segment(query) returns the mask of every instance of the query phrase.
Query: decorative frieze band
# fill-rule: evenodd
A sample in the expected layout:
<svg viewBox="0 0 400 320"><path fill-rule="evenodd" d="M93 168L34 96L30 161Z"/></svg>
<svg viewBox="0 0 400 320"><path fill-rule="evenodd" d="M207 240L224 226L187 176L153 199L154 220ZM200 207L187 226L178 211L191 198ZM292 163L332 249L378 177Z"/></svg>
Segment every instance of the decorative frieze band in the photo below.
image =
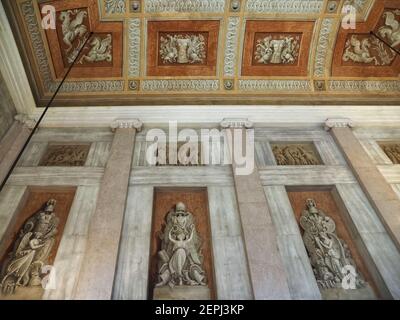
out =
<svg viewBox="0 0 400 320"><path fill-rule="evenodd" d="M309 13L319 13L322 11L324 0L248 0L246 6L246 11L256 13L296 13L300 14Z"/></svg>
<svg viewBox="0 0 400 320"><path fill-rule="evenodd" d="M236 54L238 45L239 27L240 17L229 17L228 21L228 25L226 35L225 59L224 62L224 75L226 76L233 77L235 74Z"/></svg>
<svg viewBox="0 0 400 320"><path fill-rule="evenodd" d="M400 92L400 80L387 80L383 81L369 80L332 80L328 82L329 86L329 90L336 91L341 91L364 92L375 91L384 92Z"/></svg>
<svg viewBox="0 0 400 320"><path fill-rule="evenodd" d="M197 13L210 12L223 13L225 6L225 0L176 0L172 1L168 0L145 0L145 12L152 13L178 12L190 12Z"/></svg>
<svg viewBox="0 0 400 320"><path fill-rule="evenodd" d="M309 80L260 80L254 79L256 80L239 80L239 89L243 91L263 91L261 92L270 91L311 91L311 84Z"/></svg>
<svg viewBox="0 0 400 320"><path fill-rule="evenodd" d="M139 132L141 131L143 124L139 119L133 118L135 119L117 119L112 122L110 126L112 130L113 131L115 131L117 129L135 129Z"/></svg>
<svg viewBox="0 0 400 320"><path fill-rule="evenodd" d="M129 22L128 36L129 56L128 55L129 63L129 77L138 77L140 74L140 43L141 39L140 26L140 19L136 18L137 19L130 19Z"/></svg>
<svg viewBox="0 0 400 320"><path fill-rule="evenodd" d="M321 28L319 36L318 42L315 59L314 72L314 76L321 77L325 75L326 60L330 42L329 41L330 36L334 22L334 19L330 18L325 18L322 22Z"/></svg>
<svg viewBox="0 0 400 320"><path fill-rule="evenodd" d="M102 0L100 1L104 1L104 6L106 15L107 14L124 14L126 11L126 0Z"/></svg>
<svg viewBox="0 0 400 320"><path fill-rule="evenodd" d="M180 80L173 79L169 80L145 80L141 82L142 86L141 90L146 92L167 91L173 91L177 92L188 91L196 91L203 92L217 91L219 88L219 80Z"/></svg>

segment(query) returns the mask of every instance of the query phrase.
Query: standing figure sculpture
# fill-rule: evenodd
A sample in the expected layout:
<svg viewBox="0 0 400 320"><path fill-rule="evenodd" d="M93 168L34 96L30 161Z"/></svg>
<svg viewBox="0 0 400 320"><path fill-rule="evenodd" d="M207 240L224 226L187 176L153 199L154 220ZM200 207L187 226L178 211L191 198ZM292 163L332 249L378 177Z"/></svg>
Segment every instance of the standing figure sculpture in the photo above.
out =
<svg viewBox="0 0 400 320"><path fill-rule="evenodd" d="M202 266L203 262L203 258L201 254L201 241L197 233L194 222L194 218L191 213L186 211L186 207L181 201L175 205L175 208L168 213L165 229L160 235L162 241L161 245L161 249L158 253L158 282L155 287L169 285L170 287L187 285L192 286L206 286L206 280L205 272Z"/></svg>
<svg viewBox="0 0 400 320"><path fill-rule="evenodd" d="M54 212L56 200L52 199L46 202L43 208L26 221L20 231L17 239L14 243L13 248L4 262L0 276L0 285L2 293L6 295L15 293L16 287L39 286L42 284L41 272L42 268L47 262L48 258L55 243L55 237L57 233L57 228L59 221Z"/></svg>
<svg viewBox="0 0 400 320"><path fill-rule="evenodd" d="M349 266L356 270L356 267L347 244L337 236L335 222L321 210L318 210L314 199L308 199L306 202L306 208L303 212L300 219L300 226L304 229L303 240L309 255L311 264L319 286L321 289L342 288L342 280L347 275L346 271ZM362 287L366 284L358 273L355 281L357 289Z"/></svg>

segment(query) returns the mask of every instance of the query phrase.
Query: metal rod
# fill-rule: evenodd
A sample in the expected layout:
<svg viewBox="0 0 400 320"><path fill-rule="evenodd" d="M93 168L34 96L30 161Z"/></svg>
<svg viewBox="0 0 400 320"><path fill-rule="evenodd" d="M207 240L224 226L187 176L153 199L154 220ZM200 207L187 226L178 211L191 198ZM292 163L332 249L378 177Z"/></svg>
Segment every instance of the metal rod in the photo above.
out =
<svg viewBox="0 0 400 320"><path fill-rule="evenodd" d="M386 41L378 36L372 31L369 33L385 44L395 52L399 55L400 55L400 51L397 50L393 47Z"/></svg>
<svg viewBox="0 0 400 320"><path fill-rule="evenodd" d="M43 112L40 117L36 123L29 136L19 153L17 157L14 161L6 176L1 184L0 188L0 192L2 191L12 173L16 166L22 155L32 138L34 134L47 112L56 97L62 86L69 74L87 43L93 34L93 32L91 32L77 54L74 60L69 67L67 71L62 80L58 86L52 97L46 106Z"/></svg>

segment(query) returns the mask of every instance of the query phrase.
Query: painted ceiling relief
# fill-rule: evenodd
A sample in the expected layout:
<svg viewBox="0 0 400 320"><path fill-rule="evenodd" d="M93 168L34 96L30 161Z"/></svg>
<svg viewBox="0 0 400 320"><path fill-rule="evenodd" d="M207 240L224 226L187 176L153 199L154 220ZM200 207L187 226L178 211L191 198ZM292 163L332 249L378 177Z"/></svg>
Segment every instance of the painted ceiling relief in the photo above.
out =
<svg viewBox="0 0 400 320"><path fill-rule="evenodd" d="M62 87L57 103L61 105L111 105L165 103L269 103L279 101L283 103L314 103L318 101L354 102L358 104L361 100L372 104L371 95L379 96L375 102L394 101L400 92L400 57L391 47L400 50L400 2L396 0L295 0L198 0L184 1L148 0L5 0L6 4L11 10L15 27L21 30L20 49L25 51L26 65L30 67L39 106L45 103L76 57L76 64ZM56 29L42 30L40 17L46 15L40 12L44 5L53 5L56 11ZM343 5L353 5L357 14L356 29L341 28ZM86 41L81 55L77 57L79 50ZM372 35L372 31L384 41ZM77 91L80 97L73 96Z"/></svg>

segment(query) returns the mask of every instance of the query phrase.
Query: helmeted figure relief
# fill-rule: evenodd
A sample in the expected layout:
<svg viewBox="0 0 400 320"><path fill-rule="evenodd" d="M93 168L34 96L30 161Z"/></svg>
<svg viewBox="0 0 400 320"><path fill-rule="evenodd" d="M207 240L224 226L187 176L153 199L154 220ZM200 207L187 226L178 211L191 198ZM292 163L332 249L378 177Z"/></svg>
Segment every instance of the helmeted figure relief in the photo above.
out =
<svg viewBox="0 0 400 320"><path fill-rule="evenodd" d="M360 40L357 35L352 35L350 39L346 41L345 47L345 51L342 58L343 61L346 62L350 61L358 63L370 64L372 63L376 66L381 66L390 65L396 56L393 50L385 47L384 43L377 39L373 36L365 36Z"/></svg>
<svg viewBox="0 0 400 320"><path fill-rule="evenodd" d="M315 200L309 198L306 202L306 210L303 211L300 220L300 224L304 231L303 240L310 258L311 264L318 284L321 289L338 288L342 288L342 281L346 274L345 267L352 266L356 271L356 266L349 249L346 243L337 236L335 222L321 210L317 208ZM356 287L360 288L365 286L365 282L359 274L357 274L356 281Z"/></svg>
<svg viewBox="0 0 400 320"><path fill-rule="evenodd" d="M299 53L300 47L300 40L299 36L282 36L278 39L274 39L271 35L257 41L255 54L255 58L258 63L267 64L291 64L295 63Z"/></svg>
<svg viewBox="0 0 400 320"><path fill-rule="evenodd" d="M165 37L161 35L160 42L160 55L161 59L164 64L172 64L176 63L181 64L189 64L204 63L206 56L206 41L205 37L201 34L167 34Z"/></svg>
<svg viewBox="0 0 400 320"><path fill-rule="evenodd" d="M187 285L190 286L206 286L206 280L205 272L203 268L203 258L201 252L201 241L197 233L193 215L186 211L186 205L179 201L172 210L167 214L165 230L159 235L162 241L161 245L161 249L158 253L158 282L155 287L159 287L169 285L170 287Z"/></svg>
<svg viewBox="0 0 400 320"><path fill-rule="evenodd" d="M307 150L301 145L276 145L272 148L277 164L280 165L316 165L320 164L319 161L314 154Z"/></svg>
<svg viewBox="0 0 400 320"><path fill-rule="evenodd" d="M400 18L398 21L396 17L400 16L400 10L396 8L396 10L384 12L383 16L385 19L385 25L380 28L378 32L381 37L388 40L389 44L395 47L399 45L400 45Z"/></svg>
<svg viewBox="0 0 400 320"><path fill-rule="evenodd" d="M14 294L16 287L40 286L42 283L41 272L42 268L46 263L52 249L55 243L55 237L57 233L57 228L59 221L54 212L56 200L51 199L46 202L43 208L26 221L20 230L17 240L13 243L13 248L6 259L2 267L0 279L0 284L3 295Z"/></svg>
<svg viewBox="0 0 400 320"><path fill-rule="evenodd" d="M90 44L91 47L89 52L85 55L83 55L79 62L81 65L84 61L89 63L106 61L107 62L112 62L112 34L108 34L103 40L101 37L94 37Z"/></svg>

